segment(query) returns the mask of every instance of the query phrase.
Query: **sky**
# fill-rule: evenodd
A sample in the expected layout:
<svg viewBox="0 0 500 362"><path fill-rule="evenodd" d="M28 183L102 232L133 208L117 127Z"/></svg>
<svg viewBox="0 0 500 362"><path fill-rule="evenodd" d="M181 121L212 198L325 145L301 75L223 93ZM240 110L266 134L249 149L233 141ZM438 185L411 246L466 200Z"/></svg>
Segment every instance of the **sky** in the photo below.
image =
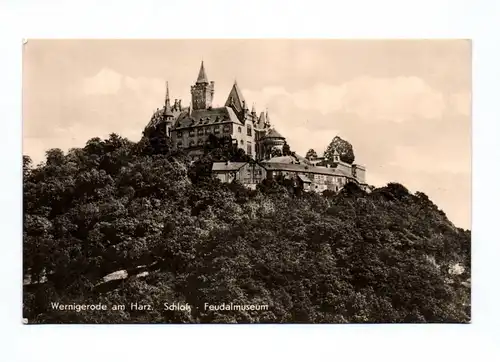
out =
<svg viewBox="0 0 500 362"><path fill-rule="evenodd" d="M51 148L60 148L65 151L72 147L81 147L92 137L105 138L113 132L137 142L155 110L164 104L165 81L169 82L171 100L179 98L186 107L190 101L190 86L195 83L202 59L209 79L215 82L214 105L223 106L235 79L249 105L254 104L258 112L268 110L272 125L286 138L292 150L303 155L312 147L320 156L333 138L338 135L353 144L357 163L366 166L368 183L378 186L391 182L403 183L411 192L420 191L426 193L458 227L471 228L471 43L466 40L141 40L45 40L29 39L23 48L23 153L30 156L37 163L43 160L45 151Z"/></svg>

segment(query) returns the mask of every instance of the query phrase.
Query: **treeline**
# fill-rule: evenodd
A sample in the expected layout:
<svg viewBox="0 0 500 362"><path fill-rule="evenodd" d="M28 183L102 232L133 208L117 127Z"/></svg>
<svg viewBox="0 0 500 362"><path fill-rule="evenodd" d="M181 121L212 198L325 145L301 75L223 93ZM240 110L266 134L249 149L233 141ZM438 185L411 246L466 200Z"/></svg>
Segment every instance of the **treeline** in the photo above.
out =
<svg viewBox="0 0 500 362"><path fill-rule="evenodd" d="M206 147L205 157L193 164L181 152L173 151L168 143L146 137L136 143L112 134L107 140L90 139L84 148L71 149L65 154L59 149L48 150L44 164L33 166L29 157L24 156L24 227L23 234L24 276L24 316L31 323L233 323L258 322L262 323L431 322L468 322L470 318L470 232L455 227L424 193L411 194L403 185L393 183L367 194L353 184L348 184L339 194L327 193L323 195L295 192L278 181L265 183L255 192L236 184L222 184L210 176L209 165L215 159L240 160L246 155L226 141ZM51 302L66 304L129 304L135 302L154 305L154 310L94 311L60 311L51 309ZM204 311L204 303L214 304L269 305L268 311ZM194 307L191 311L162 310L163 303L188 303ZM113 280L107 276L119 270L129 277Z"/></svg>

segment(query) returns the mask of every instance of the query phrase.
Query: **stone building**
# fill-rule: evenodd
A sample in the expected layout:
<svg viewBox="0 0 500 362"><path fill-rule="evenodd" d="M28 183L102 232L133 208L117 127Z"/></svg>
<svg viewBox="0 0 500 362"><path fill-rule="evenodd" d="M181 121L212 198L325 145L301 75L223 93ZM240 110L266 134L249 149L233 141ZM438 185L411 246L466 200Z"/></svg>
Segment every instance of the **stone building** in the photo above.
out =
<svg viewBox="0 0 500 362"><path fill-rule="evenodd" d="M338 153L334 152L332 162L328 162L322 158L308 160L294 153L282 156L286 140L271 124L267 110L258 114L254 105L249 111L248 104L235 80L223 107L212 107L215 91L215 83L209 79L202 61L195 84L191 86L191 100L188 106L182 106L180 98L171 103L167 81L165 100L162 108L156 110L144 131L145 136L153 134L170 138L174 147L183 150L195 160L203 154L210 135L221 137L225 136L252 158L255 162L230 163L222 160L213 164L212 173L223 182L230 182L237 180L251 188L266 178L271 178L281 175L293 178L307 190L319 192L327 190L338 191L349 181L357 182L361 187L366 187L364 166L342 162Z"/></svg>
<svg viewBox="0 0 500 362"><path fill-rule="evenodd" d="M339 160L330 165L324 166L318 166L307 163L293 156L284 156L256 162L240 162L236 163L224 162L214 162L212 166L212 171L215 176L223 182L228 182L238 181L248 187L255 188L255 185L263 181L265 178L270 179L281 177L294 181L296 185L300 185L305 191L322 192L328 190L336 192L340 191L347 183L352 182L357 184L363 189L368 190L368 186L365 179L365 168L359 165L350 165Z"/></svg>
<svg viewBox="0 0 500 362"><path fill-rule="evenodd" d="M224 162L214 162L212 166L212 173L222 182L229 183L235 181L239 182L248 188L253 189L267 177L267 173L265 168L257 162L232 162L226 161Z"/></svg>
<svg viewBox="0 0 500 362"><path fill-rule="evenodd" d="M146 128L144 133L160 132L171 139L174 147L181 148L195 159L203 153L203 147L207 142L210 134L220 137L227 136L231 138L233 143L254 159L259 160L264 158L271 153L271 148L275 147L279 148L283 146L285 139L270 124L268 112L261 112L258 116L254 105L249 111L248 104L242 94L236 81L235 81L223 107L213 107L213 101L215 90L215 83L208 79L203 62L202 62L196 82L191 88L191 101L188 107L181 107L181 100L176 100L172 106L167 82L165 102L163 107L155 112Z"/></svg>

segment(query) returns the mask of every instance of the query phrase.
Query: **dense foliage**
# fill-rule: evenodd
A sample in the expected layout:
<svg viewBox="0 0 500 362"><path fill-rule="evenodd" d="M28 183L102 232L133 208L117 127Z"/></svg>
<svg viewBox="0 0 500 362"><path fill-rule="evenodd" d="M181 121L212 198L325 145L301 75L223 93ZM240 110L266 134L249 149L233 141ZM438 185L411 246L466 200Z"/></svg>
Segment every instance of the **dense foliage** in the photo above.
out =
<svg viewBox="0 0 500 362"><path fill-rule="evenodd" d="M24 316L31 323L119 323L162 322L193 323L216 322L293 322L332 323L357 322L467 322L470 318L470 232L454 227L424 193L411 194L401 184L391 184L367 194L353 184L348 184L339 194L327 193L323 195L292 192L279 181L266 182L255 192L236 184L223 184L206 175L205 163L218 152L238 159L239 151L223 144L205 155L198 163L191 164L182 153L174 153L166 143L153 144L146 138L136 144L113 134L108 140L90 139L84 148L72 149L66 154L57 149L48 151L45 163L33 168L28 157L23 159L24 185ZM54 311L50 302L109 305L137 303L154 305L154 310L90 311ZM208 311L203 309L204 302L269 305L269 311ZM192 311L169 311L162 308L165 303L190 303ZM114 280L105 277L116 271L127 271L128 278Z"/></svg>
<svg viewBox="0 0 500 362"><path fill-rule="evenodd" d="M313 149L309 149L306 154L305 157L305 158L309 160L316 159L318 156L315 150Z"/></svg>
<svg viewBox="0 0 500 362"><path fill-rule="evenodd" d="M331 142L328 146L325 152L324 156L326 160L332 162L334 158L334 152L336 151L339 153L341 162L342 161L350 164L354 163L355 157L352 145L348 141L344 140L337 135Z"/></svg>

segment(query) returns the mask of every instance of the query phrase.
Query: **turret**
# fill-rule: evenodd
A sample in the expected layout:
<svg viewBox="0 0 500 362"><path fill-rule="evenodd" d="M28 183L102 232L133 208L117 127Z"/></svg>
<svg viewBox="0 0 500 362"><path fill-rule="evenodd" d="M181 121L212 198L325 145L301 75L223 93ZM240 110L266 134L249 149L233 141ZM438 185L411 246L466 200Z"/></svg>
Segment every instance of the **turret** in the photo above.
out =
<svg viewBox="0 0 500 362"><path fill-rule="evenodd" d="M168 80L166 83L166 84L165 106L164 107L164 114L167 120L169 120L173 119L174 115L173 116L172 109L170 103L169 93Z"/></svg>
<svg viewBox="0 0 500 362"><path fill-rule="evenodd" d="M199 110L211 108L214 94L214 81L209 82L205 70L203 61L202 60L196 83L191 88L191 93L192 99L191 103L193 110Z"/></svg>

